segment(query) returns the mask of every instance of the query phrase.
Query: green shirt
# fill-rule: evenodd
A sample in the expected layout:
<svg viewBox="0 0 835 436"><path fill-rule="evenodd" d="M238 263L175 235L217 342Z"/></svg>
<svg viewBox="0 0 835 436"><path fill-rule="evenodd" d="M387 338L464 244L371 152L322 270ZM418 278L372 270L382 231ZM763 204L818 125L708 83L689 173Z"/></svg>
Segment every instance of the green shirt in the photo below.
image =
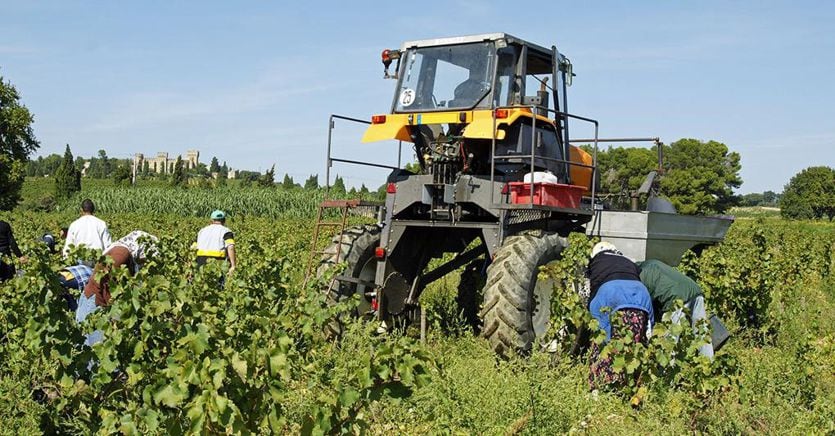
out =
<svg viewBox="0 0 835 436"><path fill-rule="evenodd" d="M676 300L680 299L685 303L703 294L697 283L676 269L658 260L651 259L637 263L640 268L640 279L647 288L653 301L654 308L657 313L656 319L660 319L661 314L672 310Z"/></svg>

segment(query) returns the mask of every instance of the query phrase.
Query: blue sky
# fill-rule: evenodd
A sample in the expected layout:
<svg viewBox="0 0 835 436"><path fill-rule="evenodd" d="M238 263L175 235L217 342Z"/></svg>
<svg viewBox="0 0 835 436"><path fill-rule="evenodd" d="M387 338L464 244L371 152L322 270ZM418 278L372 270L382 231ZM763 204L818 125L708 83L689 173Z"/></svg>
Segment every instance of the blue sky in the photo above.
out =
<svg viewBox="0 0 835 436"><path fill-rule="evenodd" d="M403 40L503 31L545 46L555 45L572 60L577 76L569 92L569 111L601 120L601 136L659 136L667 143L683 137L718 140L742 155L742 192L781 191L791 176L809 165L835 165L835 128L832 105L835 100L835 4L826 2L710 2L482 2L471 0L407 2L275 2L153 1L135 2L0 1L0 74L17 86L27 107L36 115L35 132L42 144L39 154L59 153L68 142L76 155L91 156L100 148L117 157L168 151L176 155L197 147L205 163L214 156L236 168L267 170L274 162L279 176L287 172L299 182L312 173L323 174L328 115L334 113L363 118L389 110L394 81L383 80L379 54L383 48L397 48ZM361 130L340 123L334 133L337 156L396 162L396 149L390 144L360 145ZM384 180L383 172L342 166L334 169L354 185L378 186Z"/></svg>

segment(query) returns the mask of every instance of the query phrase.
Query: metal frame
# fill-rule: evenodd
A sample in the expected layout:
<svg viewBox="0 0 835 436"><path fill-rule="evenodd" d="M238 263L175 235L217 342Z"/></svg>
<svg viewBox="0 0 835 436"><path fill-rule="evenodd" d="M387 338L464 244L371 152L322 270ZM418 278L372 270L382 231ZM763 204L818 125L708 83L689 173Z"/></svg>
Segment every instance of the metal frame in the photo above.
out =
<svg viewBox="0 0 835 436"><path fill-rule="evenodd" d="M657 146L658 162L658 168L663 170L663 142L661 142L659 137L637 137L633 138L613 138L597 139L597 142L611 143L632 142L652 142ZM594 141L593 139L571 139L568 143L588 143Z"/></svg>
<svg viewBox="0 0 835 436"><path fill-rule="evenodd" d="M530 172L533 173L535 169L535 163L537 159L555 162L564 163L569 171L572 165L591 169L591 204L594 205L596 194L596 174L598 142L599 122L593 119L567 113L556 110L535 105L530 106L511 106L498 108L492 112L493 128L493 135L491 147L491 168L490 172L491 190L491 199L494 208L503 209L514 209L520 207L516 206L507 207L510 203L495 202L495 161L525 158L530 158ZM588 122L594 125L594 138L590 141L594 143L594 151L592 165L588 165L571 161L569 156L564 156L569 159L560 159L536 154L537 144L537 135L536 126L538 110L544 110L548 113L552 113L556 116ZM531 110L531 128L532 132L531 145L531 152L530 156L518 155L506 155L496 156L496 132L497 124L496 111L500 109L519 109L524 108ZM529 185L531 195L528 209L552 210L556 208L533 204L534 180L532 176ZM570 170L568 178L570 182Z"/></svg>
<svg viewBox="0 0 835 436"><path fill-rule="evenodd" d="M330 170L334 162L396 170L400 168L402 155L402 140L398 144L398 167L368 162L332 157L332 133L337 119L368 125L373 124L365 120L335 114L331 114L329 118L329 124L326 163L325 199L319 206L312 239L310 253L306 269L304 284L305 286L313 271L313 266L317 255L322 255L326 252L317 249L321 227L338 227L340 236L344 234L348 219L348 213L349 209L363 206L380 207L381 203L358 200L337 200L329 198L330 188ZM328 208L338 208L342 209L340 222L323 222L324 212ZM336 259L341 256L341 244L337 246ZM340 275L332 280L340 280Z"/></svg>
<svg viewBox="0 0 835 436"><path fill-rule="evenodd" d="M496 201L496 161L530 158L530 173L534 172L537 159L565 164L570 182L570 168L573 166L591 169L591 206L596 202L596 178L599 122L593 119L557 110L536 105L499 106L492 111L493 134L491 141L490 178L491 190L490 198L492 208L505 210L522 209L541 210L576 216L590 215L591 211L583 209L566 209L534 204L533 191L535 182L532 176L529 185L531 195L528 205L512 204L505 201ZM594 138L587 140L569 140L568 143L585 142L592 142L594 146L593 163L589 165L571 161L568 155L561 159L553 157L537 154L537 113L543 111L554 116L554 121L561 117L565 119L574 119L590 123L594 126ZM497 122L496 113L497 109L530 109L531 123L531 155L508 155L496 156L497 134ZM401 168L402 154L402 140L398 146L398 167L388 165L349 159L336 158L332 156L333 146L333 137L332 133L337 119L361 124L370 125L369 121L335 114L331 114L329 118L329 125L326 164L326 199L330 190L330 170L334 162L396 170ZM564 127L567 133L567 121Z"/></svg>
<svg viewBox="0 0 835 436"><path fill-rule="evenodd" d="M348 211L352 204L347 201L343 201L341 205L332 200L330 201L326 200L319 206L311 244L310 254L306 268L303 286L306 286L312 270L317 255L324 255L325 251L316 249L318 242L321 227L339 227L341 236L344 232L348 216ZM330 207L342 207L341 221L337 222L322 222L324 210ZM339 259L342 244L337 245L336 258Z"/></svg>
<svg viewBox="0 0 835 436"><path fill-rule="evenodd" d="M370 121L334 114L329 115L329 123L326 162L326 182L325 186L326 190L326 198L328 198L330 183L330 170L334 162L373 167L390 169L393 170L400 169L402 165L402 141L398 141L398 156L397 167L394 166L354 160L338 158L332 157L332 133L335 127L335 119L343 120L368 125L372 124Z"/></svg>
<svg viewBox="0 0 835 436"><path fill-rule="evenodd" d="M663 173L663 142L661 142L659 137L635 137L631 138L614 138L598 139L597 142L617 143L630 142L653 142L657 148L658 164L657 170L659 173ZM638 211L638 193L633 191L630 195L630 210L634 211ZM571 143L578 143L583 142L587 143L593 141L592 139L575 139L568 142ZM597 147L595 147L595 156L597 151Z"/></svg>

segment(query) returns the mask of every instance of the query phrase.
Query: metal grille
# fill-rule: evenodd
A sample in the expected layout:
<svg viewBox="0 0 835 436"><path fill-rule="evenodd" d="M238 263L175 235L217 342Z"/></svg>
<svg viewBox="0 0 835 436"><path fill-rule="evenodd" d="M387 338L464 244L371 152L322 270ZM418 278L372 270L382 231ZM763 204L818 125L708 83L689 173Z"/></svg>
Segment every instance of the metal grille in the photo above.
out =
<svg viewBox="0 0 835 436"><path fill-rule="evenodd" d="M550 217L552 213L550 211L538 210L514 210L509 212L507 223L511 225L534 221L546 219Z"/></svg>

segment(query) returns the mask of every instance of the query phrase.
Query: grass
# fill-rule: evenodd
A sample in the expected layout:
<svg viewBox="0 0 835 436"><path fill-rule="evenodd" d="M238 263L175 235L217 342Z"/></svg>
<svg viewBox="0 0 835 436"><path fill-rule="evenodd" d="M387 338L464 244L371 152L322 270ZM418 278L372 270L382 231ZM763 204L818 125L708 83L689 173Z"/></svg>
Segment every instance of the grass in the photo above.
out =
<svg viewBox="0 0 835 436"><path fill-rule="evenodd" d="M830 277L816 277L776 295L772 309L778 313L776 335L765 345L739 331L721 352L732 356L741 372L738 384L720 395L702 400L690 394L659 386L640 408L633 408L620 394L588 392L586 362L537 352L529 359L518 358L507 361L496 358L485 341L467 334L449 336L435 323L429 335L427 348L441 368L431 384L417 390L409 400L381 402L373 410L374 426L380 433L399 432L414 434L439 431L456 434L558 434L576 432L595 434L649 433L656 434L677 434L695 432L730 434L819 433L835 430L835 372L831 367L835 334L835 281ZM448 314L458 282L453 278L439 281L424 293L422 299ZM815 227L819 230L833 231L833 226ZM429 319L442 319L429 313Z"/></svg>

